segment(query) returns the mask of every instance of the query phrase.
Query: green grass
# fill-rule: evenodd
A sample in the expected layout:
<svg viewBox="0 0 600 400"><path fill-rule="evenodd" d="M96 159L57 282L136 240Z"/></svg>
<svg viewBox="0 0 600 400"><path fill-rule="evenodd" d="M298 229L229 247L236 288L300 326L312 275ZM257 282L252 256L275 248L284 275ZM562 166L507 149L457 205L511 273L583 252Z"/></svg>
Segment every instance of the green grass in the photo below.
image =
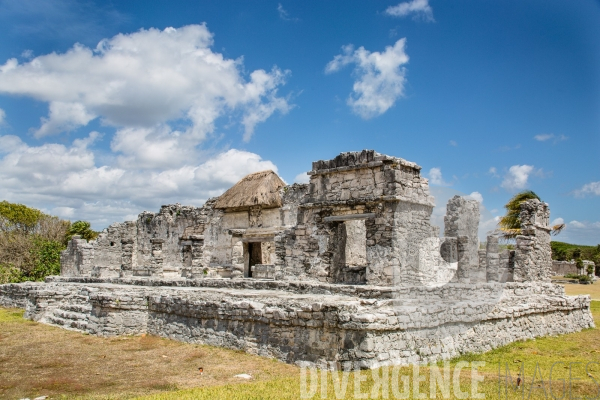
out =
<svg viewBox="0 0 600 400"><path fill-rule="evenodd" d="M0 314L0 323L5 323L9 322L14 323L25 323L29 321L23 318L24 310L16 309L4 309Z"/></svg>
<svg viewBox="0 0 600 400"><path fill-rule="evenodd" d="M479 383L477 393L483 394L486 399L552 399L549 389L549 376L552 368L552 394L558 398L565 393L565 398L569 398L569 393L562 391L562 382L569 383L569 374L580 381L572 380L572 397L581 397L600 398L600 389L587 374L588 372L600 383L600 330L594 328L571 334L513 343L483 354L467 354L447 362L452 377L459 362L478 362L483 364L477 368L478 373L483 376L483 381ZM301 399L300 371L297 378L274 379L269 381L183 390L158 394L139 398L148 400L195 399ZM403 367L398 370L398 377L407 376L410 386L410 398L417 398L412 380L416 376L420 376L424 379L419 385L419 392L430 399L430 368L425 366L416 371L411 367ZM316 392L312 399L355 399L354 383L355 373L350 374L345 396L336 396L332 372L326 373L325 397L321 395L322 380L318 379ZM467 398L471 398L471 368L465 368L460 375L460 389L468 394ZM361 375L367 379L360 385L362 393L372 394L374 383L372 371L362 371ZM591 308L597 325L600 324L600 301L592 301ZM522 372L524 377L523 392L513 390L517 377ZM392 369L388 368L388 399L396 398L392 392ZM449 399L462 398L454 393L454 385L450 384ZM378 390L376 396L365 398L386 398L382 390ZM438 386L433 397L445 398ZM444 363L440 362L436 367L443 371ZM381 376L383 369L373 370ZM400 380L399 391L404 388ZM503 377L499 380L499 368ZM509 372L510 379L505 378Z"/></svg>
<svg viewBox="0 0 600 400"><path fill-rule="evenodd" d="M31 348L35 344L26 345L27 336L38 330L35 343L50 343L50 338L63 349L81 342L73 351L72 357L81 358L88 351L111 351L106 358L99 353L85 362L79 369L87 368L81 389L74 388L76 376L60 363L75 362L54 345L52 351L36 361L27 355L24 347L14 358L2 360L13 365L23 363L20 383L13 383L27 386L33 364L36 373L54 369L68 375L55 377L44 384L52 383L57 387L52 398L133 398L151 400L190 399L301 399L301 370L285 364L219 348L201 347L150 337L133 337L106 339L83 335L35 323L22 318L23 311L0 309L0 326L8 327L0 332L0 354L3 345L14 347L18 343ZM472 398L471 385L472 381L470 364L480 362L476 372L484 379L478 385L477 392L489 399L552 399L548 391L550 369L553 371L552 381L553 395L559 399L562 394L562 381L568 382L569 374L582 380L573 382L572 397L600 397L600 391L587 374L588 372L600 383L600 329L588 329L581 332L514 343L482 354L468 354L434 366L406 367L398 368L394 379L394 368L386 368L349 374L344 395L337 396L335 389L343 378L338 372L336 381L332 372L318 371L315 377L316 387L312 399L355 399L355 382L359 383L360 392L371 398L386 398L385 392L375 384L374 376L388 376L381 379L383 387L387 387L388 398L394 399L393 386L396 381L399 392L403 391L402 376L409 382L409 398L417 398L413 378L421 377L418 392L430 399L431 381L430 371L443 370L447 364L453 378L460 362L471 363L457 375L457 386L451 378L449 399L461 398L457 388L466 393L466 398ZM194 384L188 380L177 380L185 375L187 364L191 356L202 359L208 372ZM147 375L148 387L139 386L142 381L134 376L128 377L129 390L115 380L129 370L113 371L124 362L138 365L137 375ZM600 301L592 301L591 308L596 324L600 325ZM522 371L524 392L512 390L512 386ZM241 371L250 372L254 377L248 381L232 377ZM160 363L167 363L168 369L161 373L162 379L154 378ZM445 398L440 386L435 385L433 394L434 398ZM6 373L0 364L0 390ZM93 380L104 379L104 386L93 386ZM510 378L498 378L499 366L502 375L510 374ZM112 376L103 377L94 371L104 371ZM34 354L38 354L46 348L40 344ZM11 329L15 342L10 345ZM142 365L140 354L148 362ZM590 362L594 363L586 371L585 366ZM211 374L215 375L212 383L203 380L213 378ZM73 386L68 392L60 389ZM180 358L175 355L176 351L182 352ZM243 361L247 364L242 368L238 368ZM173 372L172 377L167 376L167 371ZM217 375L217 367L223 369ZM48 386L42 394L51 390ZM106 349L100 350L103 342Z"/></svg>

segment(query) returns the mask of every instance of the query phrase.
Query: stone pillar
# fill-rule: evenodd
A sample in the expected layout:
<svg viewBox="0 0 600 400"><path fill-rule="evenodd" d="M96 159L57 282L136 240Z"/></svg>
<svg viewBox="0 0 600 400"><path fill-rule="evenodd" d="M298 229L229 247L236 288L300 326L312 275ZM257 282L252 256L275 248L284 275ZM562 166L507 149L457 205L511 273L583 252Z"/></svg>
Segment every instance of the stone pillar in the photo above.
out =
<svg viewBox="0 0 600 400"><path fill-rule="evenodd" d="M157 277L163 277L163 265L162 248L164 241L163 239L151 239L152 248L151 253L150 276Z"/></svg>
<svg viewBox="0 0 600 400"><path fill-rule="evenodd" d="M552 266L550 241L549 208L547 204L535 199L530 199L520 204L521 210L519 218L521 222L521 235L516 236L516 245L514 261L514 269L513 278L515 282L538 281L549 281L551 276Z"/></svg>
<svg viewBox="0 0 600 400"><path fill-rule="evenodd" d="M244 258L244 244L241 239L242 239L241 234L236 236L232 236L232 267L231 278L244 278L244 265L245 267Z"/></svg>
<svg viewBox="0 0 600 400"><path fill-rule="evenodd" d="M498 237L493 235L489 235L491 236L487 236L486 253L486 274L487 282L497 282L500 280L499 273L499 264L500 258L499 254Z"/></svg>
<svg viewBox="0 0 600 400"><path fill-rule="evenodd" d="M136 246L137 226L135 222L129 221L124 223L125 227L122 234L121 241L122 258L121 262L120 275L122 277L128 277L133 275L133 268L135 265L137 251Z"/></svg>
<svg viewBox="0 0 600 400"><path fill-rule="evenodd" d="M458 259L457 280L460 282L486 282L485 270L479 267L479 257L478 253L479 245L478 235L479 215L479 205L477 201L473 200L468 200L459 196L455 196L447 203L447 212L444 219L445 225L445 237L455 237L458 241Z"/></svg>

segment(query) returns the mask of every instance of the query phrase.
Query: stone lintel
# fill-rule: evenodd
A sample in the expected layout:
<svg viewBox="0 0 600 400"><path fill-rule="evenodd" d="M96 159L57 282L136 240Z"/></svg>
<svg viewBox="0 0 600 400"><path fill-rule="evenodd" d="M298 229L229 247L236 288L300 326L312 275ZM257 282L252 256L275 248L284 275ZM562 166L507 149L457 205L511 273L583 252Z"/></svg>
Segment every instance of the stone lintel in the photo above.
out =
<svg viewBox="0 0 600 400"><path fill-rule="evenodd" d="M204 235L183 235L185 236L181 236L180 239L182 241L203 241L204 239ZM183 244L183 243L184 242L180 243Z"/></svg>
<svg viewBox="0 0 600 400"><path fill-rule="evenodd" d="M401 196L387 195L386 196L374 197L367 197L348 200L339 200L311 201L298 205L299 208L317 208L341 206L368 205L377 204L381 202L403 202L434 207L435 205L432 196L428 196L427 201L419 199Z"/></svg>
<svg viewBox="0 0 600 400"><path fill-rule="evenodd" d="M345 221L352 220L356 220L371 219L376 217L376 213L364 213L360 214L353 214L334 216L325 217L324 220L326 222Z"/></svg>

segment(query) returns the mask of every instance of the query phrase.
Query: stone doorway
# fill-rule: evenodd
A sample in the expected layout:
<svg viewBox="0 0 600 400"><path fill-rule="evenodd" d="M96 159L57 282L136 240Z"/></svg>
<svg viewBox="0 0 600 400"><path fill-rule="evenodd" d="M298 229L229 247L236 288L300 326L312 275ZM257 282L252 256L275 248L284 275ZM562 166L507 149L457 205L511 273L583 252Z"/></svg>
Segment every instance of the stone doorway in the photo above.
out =
<svg viewBox="0 0 600 400"><path fill-rule="evenodd" d="M262 249L262 242L248 242L247 245L248 263L248 267L246 273L246 277L251 278L252 276L252 267L258 264L263 264Z"/></svg>
<svg viewBox="0 0 600 400"><path fill-rule="evenodd" d="M364 284L366 281L366 269L368 264L366 246L366 227L364 219L353 219L334 223L332 245L333 243L332 276L334 283L359 284Z"/></svg>

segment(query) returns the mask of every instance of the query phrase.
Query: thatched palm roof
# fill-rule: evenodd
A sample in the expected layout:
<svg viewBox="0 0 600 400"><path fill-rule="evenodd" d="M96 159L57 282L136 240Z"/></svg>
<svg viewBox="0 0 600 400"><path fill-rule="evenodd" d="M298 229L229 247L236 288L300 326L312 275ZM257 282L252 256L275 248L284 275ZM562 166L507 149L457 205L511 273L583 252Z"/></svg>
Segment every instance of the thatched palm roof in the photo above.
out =
<svg viewBox="0 0 600 400"><path fill-rule="evenodd" d="M286 185L277 174L271 170L267 170L250 174L243 178L219 197L215 203L214 208L243 210L256 205L260 205L264 208L273 208L283 206L279 190Z"/></svg>

